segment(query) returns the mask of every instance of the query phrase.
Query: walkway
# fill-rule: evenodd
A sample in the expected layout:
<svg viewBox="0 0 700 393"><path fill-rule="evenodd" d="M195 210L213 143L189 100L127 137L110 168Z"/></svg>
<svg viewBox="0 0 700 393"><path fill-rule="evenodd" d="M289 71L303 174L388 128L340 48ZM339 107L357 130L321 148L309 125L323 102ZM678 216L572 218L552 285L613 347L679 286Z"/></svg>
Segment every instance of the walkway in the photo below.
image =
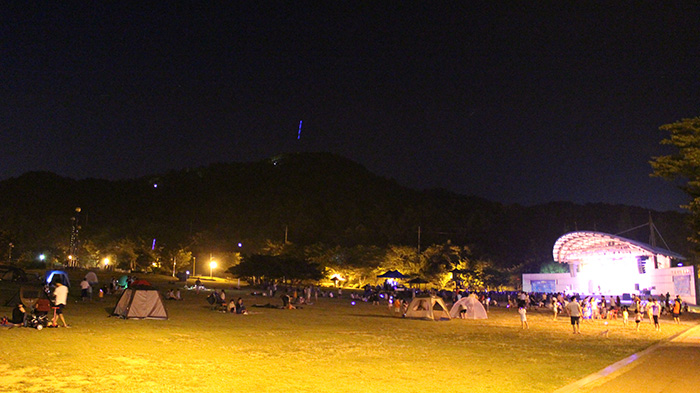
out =
<svg viewBox="0 0 700 393"><path fill-rule="evenodd" d="M629 392L642 393L684 393L697 392L700 388L700 373L696 372L700 367L700 325L696 325L669 341L655 345L641 352L632 355L600 371L555 391L555 393L611 393Z"/></svg>

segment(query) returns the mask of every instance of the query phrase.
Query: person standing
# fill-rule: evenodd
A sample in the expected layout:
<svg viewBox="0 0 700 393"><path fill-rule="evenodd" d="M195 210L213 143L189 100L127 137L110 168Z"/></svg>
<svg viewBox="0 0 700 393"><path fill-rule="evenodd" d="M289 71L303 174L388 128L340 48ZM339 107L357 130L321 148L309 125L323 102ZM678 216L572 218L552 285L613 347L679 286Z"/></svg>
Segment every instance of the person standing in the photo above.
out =
<svg viewBox="0 0 700 393"><path fill-rule="evenodd" d="M635 311L635 315L636 331L639 331L641 320L642 322L642 312L640 311Z"/></svg>
<svg viewBox="0 0 700 393"><path fill-rule="evenodd" d="M89 281L88 283L87 278L85 278L80 282L81 294L81 301L86 301L87 298L88 300L88 289L90 286Z"/></svg>
<svg viewBox="0 0 700 393"><path fill-rule="evenodd" d="M527 311L525 305L526 304L521 304L518 310L519 316L520 314L521 328L524 329L529 329L529 326L527 320L527 315L526 317Z"/></svg>
<svg viewBox="0 0 700 393"><path fill-rule="evenodd" d="M659 318L659 317L661 310L661 306L656 298L653 298L651 302L650 311L651 315L652 315L654 326L656 331L660 331Z"/></svg>
<svg viewBox="0 0 700 393"><path fill-rule="evenodd" d="M64 318L63 311L67 303L68 288L59 282L57 282L54 290L54 294L55 302L54 300L55 308L55 313L52 321L54 326L58 326L58 318L62 321L64 327L68 327L68 326Z"/></svg>
<svg viewBox="0 0 700 393"><path fill-rule="evenodd" d="M575 296L572 296L570 302L566 305L566 309L569 316L570 316L572 328L573 330L573 334L580 334L580 319L582 312L581 306L577 300Z"/></svg>
<svg viewBox="0 0 700 393"><path fill-rule="evenodd" d="M553 320L556 322L559 311L560 304L556 297L552 297L552 304L553 316Z"/></svg>
<svg viewBox="0 0 700 393"><path fill-rule="evenodd" d="M681 313L682 305L682 301L679 295L678 294L674 301L672 312L673 319L676 324L680 324L680 320L679 318Z"/></svg>

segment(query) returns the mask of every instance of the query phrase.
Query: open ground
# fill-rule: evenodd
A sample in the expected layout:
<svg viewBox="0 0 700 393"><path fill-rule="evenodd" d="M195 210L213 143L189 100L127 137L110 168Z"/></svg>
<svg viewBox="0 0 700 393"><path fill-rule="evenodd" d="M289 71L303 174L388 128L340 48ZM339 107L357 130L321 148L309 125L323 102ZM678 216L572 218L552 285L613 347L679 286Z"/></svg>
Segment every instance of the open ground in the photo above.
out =
<svg viewBox="0 0 700 393"><path fill-rule="evenodd" d="M229 298L242 296L250 315L234 315L212 311L205 300L207 294L183 290L183 302L166 301L169 320L124 320L109 316L117 300L116 296L107 296L103 301L79 302L77 284L81 274L76 271L65 316L71 327L38 330L27 328L0 328L0 392L162 392L183 391L318 392L440 391L445 392L546 392L555 390L632 354L684 331L694 320L677 325L663 317L660 333L646 320L638 333L632 323L625 328L620 320L583 322L581 335L573 335L568 318L562 316L555 322L548 311L531 310L528 314L530 329L523 330L516 310L491 307L488 320L457 320L438 322L393 317L387 306L357 302L354 306L345 292L342 298L319 298L317 303L294 310L251 307L255 304L282 304L279 298L252 296L250 288L235 289L233 282L220 281L204 283L209 287L225 288ZM183 285L167 277L147 276L163 293L169 288ZM16 286L0 281L1 306ZM0 315L9 315L10 307L0 307Z"/></svg>

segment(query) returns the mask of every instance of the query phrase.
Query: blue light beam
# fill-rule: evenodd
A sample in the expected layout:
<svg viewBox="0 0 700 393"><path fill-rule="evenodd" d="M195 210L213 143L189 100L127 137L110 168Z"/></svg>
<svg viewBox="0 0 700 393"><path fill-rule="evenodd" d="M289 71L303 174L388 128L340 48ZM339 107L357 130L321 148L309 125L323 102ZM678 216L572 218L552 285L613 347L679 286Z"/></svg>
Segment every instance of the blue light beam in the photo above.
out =
<svg viewBox="0 0 700 393"><path fill-rule="evenodd" d="M301 136L302 124L302 120L300 120L299 126L297 139L299 140Z"/></svg>

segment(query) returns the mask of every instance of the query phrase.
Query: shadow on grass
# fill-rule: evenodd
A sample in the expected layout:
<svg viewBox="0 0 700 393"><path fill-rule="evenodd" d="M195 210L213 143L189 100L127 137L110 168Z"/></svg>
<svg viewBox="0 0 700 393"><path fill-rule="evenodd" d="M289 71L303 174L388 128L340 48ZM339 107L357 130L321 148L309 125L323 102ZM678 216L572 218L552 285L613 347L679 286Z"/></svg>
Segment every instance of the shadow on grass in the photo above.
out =
<svg viewBox="0 0 700 393"><path fill-rule="evenodd" d="M357 317L375 318L378 319L408 319L406 318L401 318L391 315L370 314L349 314L350 316ZM410 319L412 318L407 318Z"/></svg>

